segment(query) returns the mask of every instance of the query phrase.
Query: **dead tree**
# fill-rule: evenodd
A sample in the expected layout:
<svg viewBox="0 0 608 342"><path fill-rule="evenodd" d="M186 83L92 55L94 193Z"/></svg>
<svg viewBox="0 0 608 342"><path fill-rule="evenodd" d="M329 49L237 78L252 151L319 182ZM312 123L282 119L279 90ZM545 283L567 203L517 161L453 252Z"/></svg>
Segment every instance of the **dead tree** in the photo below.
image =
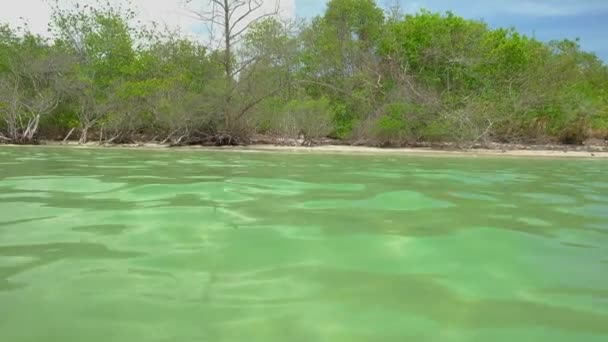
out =
<svg viewBox="0 0 608 342"><path fill-rule="evenodd" d="M250 60L239 60L236 56L235 51L248 29L253 25L266 18L278 16L280 0L276 0L275 6L272 11L261 12L264 8L264 0L208 0L204 1L190 0L185 0L188 13L194 18L206 24L209 31L210 45L217 44L215 48L211 46L212 50L223 50L221 63L226 77L223 106L224 124L224 136L220 140L226 140L229 144L241 134L239 124L240 118L262 100L257 98L242 104L235 104L236 89L238 85L238 78L240 73L254 61ZM274 92L267 94L271 96Z"/></svg>
<svg viewBox="0 0 608 342"><path fill-rule="evenodd" d="M271 12L259 13L264 4L264 0L208 0L207 5L202 9L196 9L194 4L202 1L190 0L186 0L188 11L195 19L199 20L207 25L209 30L210 35L211 45L216 38L217 27L221 27L221 35L216 42L222 42L224 50L224 54L222 62L226 77L232 80L240 70L241 62L233 60L235 47L240 41L244 33L254 24L266 18L276 16L279 12L280 1L277 0L274 8Z"/></svg>

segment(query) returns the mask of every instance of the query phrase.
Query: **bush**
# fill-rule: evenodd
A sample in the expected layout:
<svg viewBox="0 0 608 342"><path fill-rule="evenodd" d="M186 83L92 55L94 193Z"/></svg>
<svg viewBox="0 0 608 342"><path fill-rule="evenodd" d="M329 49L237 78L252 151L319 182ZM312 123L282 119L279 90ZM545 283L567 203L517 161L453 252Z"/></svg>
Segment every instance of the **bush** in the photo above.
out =
<svg viewBox="0 0 608 342"><path fill-rule="evenodd" d="M345 138L351 134L353 129L353 124L355 120L351 112L345 104L335 104L332 109L332 119L334 128L330 135L336 138L341 139Z"/></svg>
<svg viewBox="0 0 608 342"><path fill-rule="evenodd" d="M604 139L608 139L608 103L600 111L598 115L593 117L590 124L591 128L591 136L595 138Z"/></svg>
<svg viewBox="0 0 608 342"><path fill-rule="evenodd" d="M447 129L448 134L446 139L457 144L462 147L469 147L479 143L484 144L488 142L493 134L494 128L498 121L497 117L501 116L499 103L494 100L487 100L483 98L471 98L464 101L462 106L450 111L442 116L442 123Z"/></svg>
<svg viewBox="0 0 608 342"><path fill-rule="evenodd" d="M327 137L332 130L332 112L329 100L322 98L317 100L311 99L293 100L286 105L282 114L278 115L272 122L272 133L289 138L298 138L303 135L306 140L312 140Z"/></svg>
<svg viewBox="0 0 608 342"><path fill-rule="evenodd" d="M279 97L270 97L261 102L256 108L252 116L256 132L262 134L273 133L274 128L276 120L284 114L285 110L285 100Z"/></svg>
<svg viewBox="0 0 608 342"><path fill-rule="evenodd" d="M386 106L385 113L376 120L373 133L375 138L379 141L381 145L403 145L411 135L411 130L407 118L407 113L415 109L415 107L408 103L393 103Z"/></svg>
<svg viewBox="0 0 608 342"><path fill-rule="evenodd" d="M451 141L453 134L453 130L448 123L444 120L437 120L431 122L422 128L420 132L421 140L432 143L439 142Z"/></svg>

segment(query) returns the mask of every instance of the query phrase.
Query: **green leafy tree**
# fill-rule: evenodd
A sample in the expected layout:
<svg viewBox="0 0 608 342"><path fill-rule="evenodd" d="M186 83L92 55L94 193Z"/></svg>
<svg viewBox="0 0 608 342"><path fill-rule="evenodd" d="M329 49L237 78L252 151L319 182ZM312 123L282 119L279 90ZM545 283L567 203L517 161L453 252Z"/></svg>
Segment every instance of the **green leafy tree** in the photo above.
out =
<svg viewBox="0 0 608 342"><path fill-rule="evenodd" d="M39 36L30 33L26 26L21 33L6 26L0 26L0 116L3 120L6 135L0 134L1 140L17 143L29 143L34 141L40 128L40 122L58 106L66 83L63 75L67 70L70 62L69 58L47 45L46 40Z"/></svg>
<svg viewBox="0 0 608 342"><path fill-rule="evenodd" d="M78 5L72 9L61 8L58 1L53 8L52 21L50 29L56 36L55 44L67 53L74 55L77 59L72 76L70 94L72 98L72 104L79 120L80 132L80 143L86 143L89 130L96 125L110 113L115 110L112 92L118 87L114 84L126 78L135 59L135 53L133 47L132 29L128 23L136 16L134 11L113 6L108 3L101 7L84 6Z"/></svg>

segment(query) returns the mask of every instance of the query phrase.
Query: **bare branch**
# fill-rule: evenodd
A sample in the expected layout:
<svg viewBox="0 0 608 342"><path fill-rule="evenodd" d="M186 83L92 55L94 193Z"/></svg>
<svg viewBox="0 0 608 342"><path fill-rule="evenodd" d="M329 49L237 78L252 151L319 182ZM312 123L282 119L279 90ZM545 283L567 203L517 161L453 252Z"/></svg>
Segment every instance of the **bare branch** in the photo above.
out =
<svg viewBox="0 0 608 342"><path fill-rule="evenodd" d="M262 5L264 3L250 0L248 2L248 10L233 22L230 24L230 32L243 20L248 17L255 11L259 9ZM254 3L253 7L252 3Z"/></svg>
<svg viewBox="0 0 608 342"><path fill-rule="evenodd" d="M237 117L240 118L255 106L261 102L265 99L276 94L282 89L281 87L277 87L277 88L268 93L264 95L259 97L251 102L241 109Z"/></svg>
<svg viewBox="0 0 608 342"><path fill-rule="evenodd" d="M277 14L275 13L267 13L259 16L255 18L248 22L245 26L235 33L231 33L234 28L234 25L230 30L230 38L233 39L241 35L242 34L254 24L266 18L275 16Z"/></svg>
<svg viewBox="0 0 608 342"><path fill-rule="evenodd" d="M223 25L223 15L220 14L214 11L204 12L200 12L190 9L188 9L188 13L186 13L186 16L192 19L199 20L205 22L210 22L214 24L221 25Z"/></svg>
<svg viewBox="0 0 608 342"><path fill-rule="evenodd" d="M233 71L233 75L231 76L237 75L246 68L253 63L258 60L258 57L253 57L248 60L242 62L240 67L237 69Z"/></svg>
<svg viewBox="0 0 608 342"><path fill-rule="evenodd" d="M237 10L247 4L247 3L248 2L240 0L242 1L237 1L229 11L228 20L230 21L232 20L232 16L236 13Z"/></svg>

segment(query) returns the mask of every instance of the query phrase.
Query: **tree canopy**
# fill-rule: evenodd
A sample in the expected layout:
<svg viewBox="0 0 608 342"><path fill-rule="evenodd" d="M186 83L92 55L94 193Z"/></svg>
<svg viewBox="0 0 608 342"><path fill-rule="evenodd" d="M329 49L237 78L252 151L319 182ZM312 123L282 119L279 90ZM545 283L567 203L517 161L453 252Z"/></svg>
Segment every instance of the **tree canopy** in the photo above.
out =
<svg viewBox="0 0 608 342"><path fill-rule="evenodd" d="M136 10L108 5L82 5L70 8L54 7L49 40L33 33L27 29L0 25L0 142L30 143L43 139L113 142L153 141L168 143L246 143L253 134L265 134L280 138L304 137L309 141L327 137L371 145L398 146L423 142L451 142L464 145L494 141L580 143L589 137L608 138L608 67L595 55L581 50L578 40L542 42L509 28L492 28L482 21L465 19L453 13L436 13L423 10L415 14L401 15L398 9L383 10L372 0L329 0L325 13L305 22L286 22L273 15L252 18L251 24L241 27L218 49L155 25L145 27L136 22ZM217 1L226 6L225 18L235 17L229 10L241 2Z"/></svg>

